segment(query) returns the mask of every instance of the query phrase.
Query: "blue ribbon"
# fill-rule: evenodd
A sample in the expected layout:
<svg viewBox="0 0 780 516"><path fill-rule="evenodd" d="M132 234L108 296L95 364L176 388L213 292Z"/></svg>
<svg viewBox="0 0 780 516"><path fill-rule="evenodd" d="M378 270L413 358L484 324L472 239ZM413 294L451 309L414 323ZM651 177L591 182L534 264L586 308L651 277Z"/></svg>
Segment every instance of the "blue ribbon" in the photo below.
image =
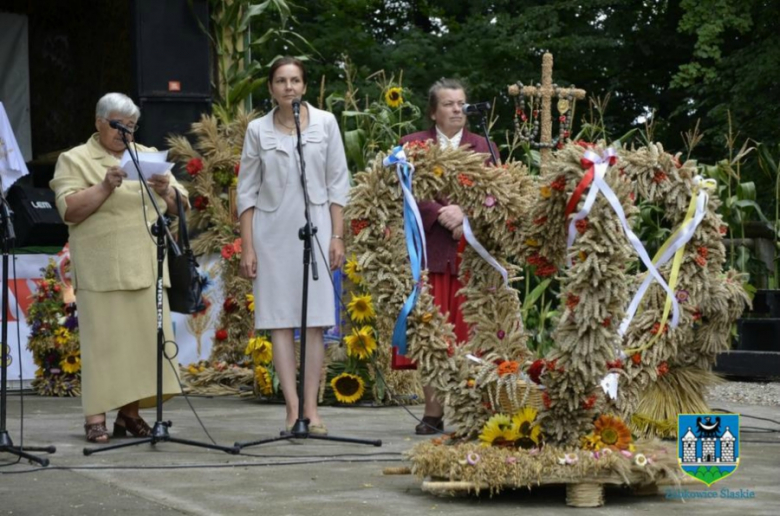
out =
<svg viewBox="0 0 780 516"><path fill-rule="evenodd" d="M397 348L399 355L407 355L407 338L406 334L408 318L415 306L420 293L422 268L427 259L422 219L415 200L412 194L412 179L414 171L414 166L407 162L402 146L396 146L383 162L384 166L396 165L396 171L404 196L404 203L403 208L405 237L414 284L412 291L405 301L397 318L392 337L392 345Z"/></svg>

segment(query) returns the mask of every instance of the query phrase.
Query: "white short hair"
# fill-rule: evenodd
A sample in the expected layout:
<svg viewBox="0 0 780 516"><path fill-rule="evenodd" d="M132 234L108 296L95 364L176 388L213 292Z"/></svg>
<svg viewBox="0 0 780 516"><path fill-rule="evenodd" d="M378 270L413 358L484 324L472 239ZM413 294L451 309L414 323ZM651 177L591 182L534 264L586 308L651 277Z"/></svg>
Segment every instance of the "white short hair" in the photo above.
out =
<svg viewBox="0 0 780 516"><path fill-rule="evenodd" d="M125 94L113 92L106 94L97 102L96 109L96 117L107 119L112 113L127 117L132 118L137 122L140 117L140 110L131 99Z"/></svg>

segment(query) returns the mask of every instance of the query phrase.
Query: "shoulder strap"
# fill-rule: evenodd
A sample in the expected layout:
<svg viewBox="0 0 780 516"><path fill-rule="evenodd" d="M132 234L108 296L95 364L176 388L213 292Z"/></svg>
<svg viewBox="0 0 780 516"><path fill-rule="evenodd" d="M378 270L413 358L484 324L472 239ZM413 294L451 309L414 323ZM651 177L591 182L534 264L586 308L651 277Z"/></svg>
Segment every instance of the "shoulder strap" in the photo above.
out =
<svg viewBox="0 0 780 516"><path fill-rule="evenodd" d="M179 222L179 244L183 252L190 249L186 219L186 215L180 193L178 189L174 188L176 200Z"/></svg>

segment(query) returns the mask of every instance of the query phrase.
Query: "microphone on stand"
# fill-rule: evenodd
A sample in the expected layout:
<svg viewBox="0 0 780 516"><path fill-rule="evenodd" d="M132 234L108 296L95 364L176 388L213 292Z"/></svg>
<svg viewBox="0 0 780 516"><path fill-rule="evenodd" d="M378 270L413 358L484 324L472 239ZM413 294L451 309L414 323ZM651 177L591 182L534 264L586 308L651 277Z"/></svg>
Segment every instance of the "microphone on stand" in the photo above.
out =
<svg viewBox="0 0 780 516"><path fill-rule="evenodd" d="M298 125L300 121L300 113L301 99L299 98L294 98L292 101L292 105L293 113L296 125Z"/></svg>
<svg viewBox="0 0 780 516"><path fill-rule="evenodd" d="M462 109L464 113L468 116L474 115L478 115L486 112L490 110L491 106L490 102L480 102L473 104L464 104Z"/></svg>

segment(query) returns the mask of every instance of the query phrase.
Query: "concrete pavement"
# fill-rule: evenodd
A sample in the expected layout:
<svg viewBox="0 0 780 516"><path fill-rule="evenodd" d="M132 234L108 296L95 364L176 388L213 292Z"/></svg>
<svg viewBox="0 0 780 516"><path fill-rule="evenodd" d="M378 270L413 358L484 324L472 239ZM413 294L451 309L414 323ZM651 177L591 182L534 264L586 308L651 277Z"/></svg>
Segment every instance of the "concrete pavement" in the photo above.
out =
<svg viewBox="0 0 780 516"><path fill-rule="evenodd" d="M748 433L745 426L780 429L780 424L742 418L742 464L733 476L712 486L711 490L754 491L753 499L665 500L663 488L660 496L636 497L624 489L607 489L605 506L596 510L566 508L564 487L508 491L492 498L487 495L441 498L420 491L421 481L410 475L392 476L381 474L384 467L405 465L401 454L421 438L413 435L414 420L401 408L321 408L332 435L383 440L382 447L309 440L277 443L245 449L240 456L172 443L149 444L85 456L80 399L45 398L29 395L24 397L26 445L56 444L57 450L46 469L23 463L0 467L0 515L51 515L60 516L114 514L232 515L237 514L346 516L414 514L460 516L480 514L506 515L528 510L540 514L622 515L629 511L668 515L716 512L720 515L776 515L780 506L780 433ZM195 397L190 399L214 439L220 444L277 436L283 422L284 407L257 403L251 399ZM173 421L172 436L205 442L209 441L182 397L165 404L164 419ZM780 421L780 408L712 402L715 407ZM20 443L19 396L9 395L8 428L15 445ZM148 422L154 422L154 410L143 413ZM690 491L707 490L703 484L686 487ZM11 461L14 457L3 452L0 463ZM412 412L420 416L422 407L411 407Z"/></svg>

